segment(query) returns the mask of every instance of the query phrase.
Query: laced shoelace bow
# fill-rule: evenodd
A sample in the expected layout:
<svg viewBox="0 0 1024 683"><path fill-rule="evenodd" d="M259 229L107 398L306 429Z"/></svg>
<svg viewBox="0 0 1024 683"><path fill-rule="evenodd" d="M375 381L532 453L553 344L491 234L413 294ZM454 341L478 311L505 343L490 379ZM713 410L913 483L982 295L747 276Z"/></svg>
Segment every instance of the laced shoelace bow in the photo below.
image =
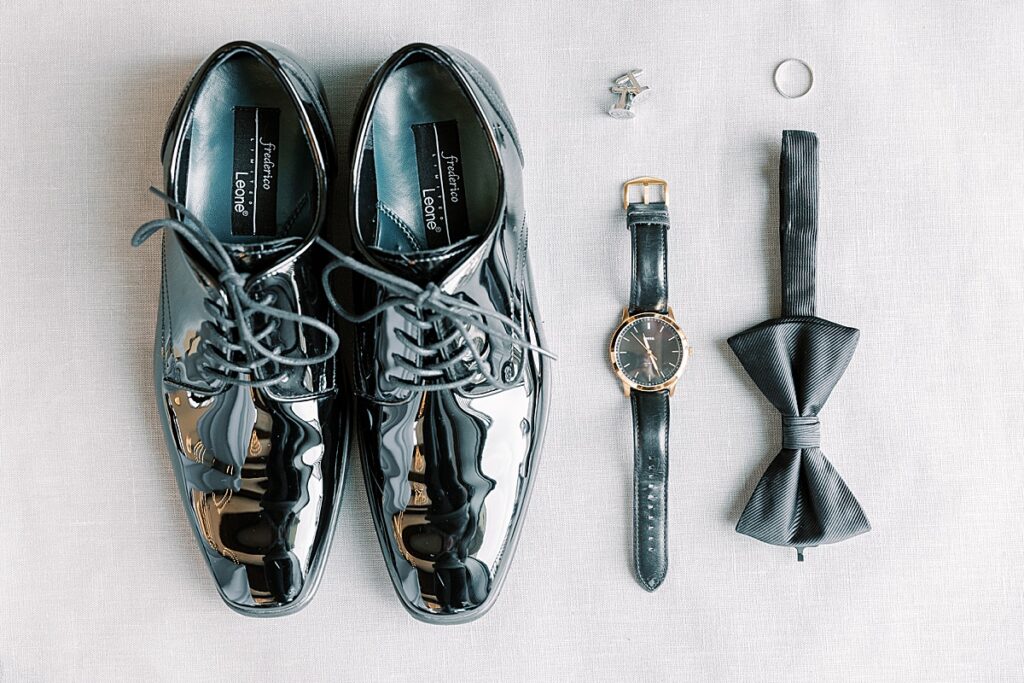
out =
<svg viewBox="0 0 1024 683"><path fill-rule="evenodd" d="M276 295L270 293L256 299L246 291L246 278L238 272L230 255L213 232L180 203L155 188L150 188L151 192L179 212L181 219L168 217L150 221L139 227L132 237L132 244L137 247L160 230L170 230L190 244L214 269L227 304L206 298L204 305L214 324L215 334L202 340L199 351L204 357L199 369L211 382L253 387L270 386L287 380L289 374L283 370L272 377L258 378L257 373L272 364L290 367L309 367L326 361L335 355L340 345L338 334L327 324L311 316L291 312L275 306ZM269 346L267 340L285 321L318 330L325 335L328 350L316 356L284 356L281 345ZM268 321L258 330L253 327L253 317L259 315Z"/></svg>
<svg viewBox="0 0 1024 683"><path fill-rule="evenodd" d="M416 359L411 360L398 353L392 354L392 362L413 378L409 381L389 373L388 377L398 388L413 391L437 391L462 387L474 382L479 375L487 386L501 390L511 389L514 385L498 376L475 344L471 329L474 328L485 335L506 341L524 351L530 350L553 359L556 355L527 339L519 324L510 317L446 293L433 283L422 286L394 274L375 268L341 252L321 238L318 243L336 259L323 270L322 281L329 303L341 317L353 323L366 322L391 309L414 328L423 332L440 329L437 341L425 342L401 329L395 329L395 336ZM339 268L345 268L370 279L387 291L388 297L364 313L354 313L345 309L335 297L329 284L330 275ZM459 364L472 361L462 375L450 380ZM466 350L471 358L465 359Z"/></svg>

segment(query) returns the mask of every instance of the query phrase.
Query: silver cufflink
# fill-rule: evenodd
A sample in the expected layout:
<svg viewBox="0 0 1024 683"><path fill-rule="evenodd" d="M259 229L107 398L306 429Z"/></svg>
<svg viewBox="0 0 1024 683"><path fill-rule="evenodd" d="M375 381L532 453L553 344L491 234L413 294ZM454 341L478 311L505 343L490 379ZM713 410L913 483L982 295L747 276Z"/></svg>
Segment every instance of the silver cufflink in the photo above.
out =
<svg viewBox="0 0 1024 683"><path fill-rule="evenodd" d="M611 117L618 119L630 119L635 117L636 113L632 108L634 104L642 99L651 88L640 84L637 77L643 73L643 69L634 69L614 80L615 85L610 88L611 92L618 95L617 101L608 112Z"/></svg>

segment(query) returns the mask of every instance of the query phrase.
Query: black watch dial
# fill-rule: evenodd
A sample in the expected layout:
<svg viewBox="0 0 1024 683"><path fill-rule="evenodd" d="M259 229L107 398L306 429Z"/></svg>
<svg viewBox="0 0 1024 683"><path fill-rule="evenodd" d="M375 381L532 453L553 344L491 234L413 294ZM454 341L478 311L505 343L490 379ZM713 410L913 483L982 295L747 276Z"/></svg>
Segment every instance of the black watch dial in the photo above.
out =
<svg viewBox="0 0 1024 683"><path fill-rule="evenodd" d="M623 325L614 341L612 353L616 366L628 382L640 388L654 388L669 382L679 373L687 359L687 343L675 325L661 316L652 315L638 317Z"/></svg>

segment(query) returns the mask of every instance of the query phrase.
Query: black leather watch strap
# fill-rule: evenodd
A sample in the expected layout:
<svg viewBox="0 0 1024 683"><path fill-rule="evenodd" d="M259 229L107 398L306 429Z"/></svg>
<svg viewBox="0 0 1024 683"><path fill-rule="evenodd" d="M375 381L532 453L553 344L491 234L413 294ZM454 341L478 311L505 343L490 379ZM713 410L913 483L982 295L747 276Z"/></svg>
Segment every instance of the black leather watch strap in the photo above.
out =
<svg viewBox="0 0 1024 683"><path fill-rule="evenodd" d="M662 584L667 572L667 495L668 473L669 397L668 390L653 392L632 391L631 396L635 444L634 463L634 536L633 545L634 565L638 580L645 589L652 591Z"/></svg>
<svg viewBox="0 0 1024 683"><path fill-rule="evenodd" d="M651 592L662 584L669 569L668 536L669 470L669 390L643 391L635 387L629 392L633 410L634 453L633 460L633 563L640 585ZM629 203L625 209L633 245L633 279L630 291L630 315L645 312L669 313L669 208L666 202L644 202ZM668 199L668 184L655 178L638 178L626 184L625 193L628 198L630 184L642 184L646 201L647 184L661 184Z"/></svg>
<svg viewBox="0 0 1024 683"><path fill-rule="evenodd" d="M645 589L652 591L662 584L667 572L667 504L669 391L641 391L634 388L631 393L635 447L634 460L634 535L633 546L634 566L638 580ZM627 219L632 239L632 257L633 267L629 311L631 315L643 312L668 313L667 233L669 226L668 208L664 202L642 203L638 202L627 205Z"/></svg>
<svg viewBox="0 0 1024 683"><path fill-rule="evenodd" d="M668 306L667 248L667 231L669 227L669 217L667 205L662 202L647 203L630 203L627 208L627 219L632 238L632 275L629 308L630 314L647 311L666 313Z"/></svg>

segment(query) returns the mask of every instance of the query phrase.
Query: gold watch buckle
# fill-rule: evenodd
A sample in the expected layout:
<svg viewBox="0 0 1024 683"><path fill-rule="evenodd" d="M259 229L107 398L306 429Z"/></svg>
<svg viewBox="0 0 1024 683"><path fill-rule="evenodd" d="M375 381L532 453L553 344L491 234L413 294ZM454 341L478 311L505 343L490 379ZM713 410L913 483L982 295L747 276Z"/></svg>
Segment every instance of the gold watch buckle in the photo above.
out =
<svg viewBox="0 0 1024 683"><path fill-rule="evenodd" d="M631 188L640 187L642 200L643 204L649 204L650 191L650 187L660 187L663 199L663 203L667 206L669 202L668 182L662 179L650 176L643 176L627 181L623 186L623 208L627 210L630 203L629 198Z"/></svg>

